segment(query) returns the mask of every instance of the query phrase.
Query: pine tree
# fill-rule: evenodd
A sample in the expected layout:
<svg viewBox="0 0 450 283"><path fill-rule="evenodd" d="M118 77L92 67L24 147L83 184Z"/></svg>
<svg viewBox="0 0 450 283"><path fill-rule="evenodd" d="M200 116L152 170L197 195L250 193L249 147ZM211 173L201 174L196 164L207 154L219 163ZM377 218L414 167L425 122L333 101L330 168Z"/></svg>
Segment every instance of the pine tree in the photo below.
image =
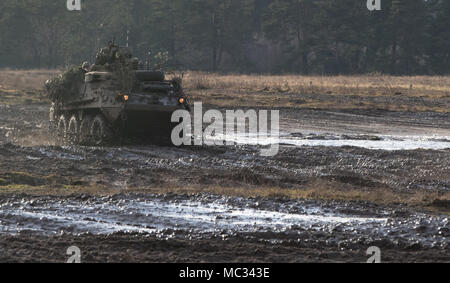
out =
<svg viewBox="0 0 450 283"><path fill-rule="evenodd" d="M429 30L430 38L428 48L428 53L430 57L430 63L432 68L435 73L448 74L450 73L450 7L450 1L439 0L437 1L431 1L430 6L430 17L432 20Z"/></svg>
<svg viewBox="0 0 450 283"><path fill-rule="evenodd" d="M314 0L276 0L271 3L265 16L264 29L268 37L282 45L283 52L288 55L280 62L282 66L278 67L282 70L298 72L308 74L310 70L309 56L312 51L315 37L314 26L314 13L317 12ZM286 65L290 61L291 66Z"/></svg>
<svg viewBox="0 0 450 283"><path fill-rule="evenodd" d="M392 5L390 19L389 23L391 32L391 73L398 74L399 72L406 73L414 73L420 71L420 60L424 53L424 43L426 39L427 20L427 12L424 0L393 0Z"/></svg>
<svg viewBox="0 0 450 283"><path fill-rule="evenodd" d="M227 56L229 61L239 62L242 63L240 50L245 43L246 40L251 39L251 35L252 19L251 15L255 0L193 0L189 6L189 15L188 28L193 47L204 52L202 54L207 54L206 61L209 62L211 70L216 71L220 69L221 65L224 61L224 57ZM199 62L201 66L206 62Z"/></svg>
<svg viewBox="0 0 450 283"><path fill-rule="evenodd" d="M372 72L382 72L398 74L450 73L450 0L382 0L382 11L368 12L365 0L148 0L107 0L83 1L83 10L79 12L67 12L65 1L43 0L1 0L0 5L0 66L19 67L56 67L94 60L97 49L104 46L114 38L119 45L129 44L134 54L144 60L148 53L168 52L172 67L201 70L248 72L254 70L265 72L292 72L306 74L346 74Z"/></svg>

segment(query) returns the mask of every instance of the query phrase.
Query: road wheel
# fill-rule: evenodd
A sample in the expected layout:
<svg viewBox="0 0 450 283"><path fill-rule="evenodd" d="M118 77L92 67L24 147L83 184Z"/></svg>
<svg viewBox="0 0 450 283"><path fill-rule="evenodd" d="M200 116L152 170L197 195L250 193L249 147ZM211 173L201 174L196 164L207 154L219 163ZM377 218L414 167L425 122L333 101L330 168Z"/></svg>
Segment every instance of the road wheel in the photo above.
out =
<svg viewBox="0 0 450 283"><path fill-rule="evenodd" d="M72 116L69 122L67 130L67 139L70 144L72 144L72 145L77 143L79 139L79 123L77 118L76 115L72 115Z"/></svg>
<svg viewBox="0 0 450 283"><path fill-rule="evenodd" d="M93 119L90 131L90 135L92 139L92 143L97 146L103 145L107 143L112 136L112 134L106 121L103 115L99 114Z"/></svg>
<svg viewBox="0 0 450 283"><path fill-rule="evenodd" d="M90 144L91 138L90 130L91 130L93 118L91 115L85 115L82 120L80 126L79 135L80 139L80 143L83 145L87 145Z"/></svg>
<svg viewBox="0 0 450 283"><path fill-rule="evenodd" d="M58 121L57 128L57 143L60 144L65 144L67 139L67 129L68 123L66 118L65 115L61 115Z"/></svg>

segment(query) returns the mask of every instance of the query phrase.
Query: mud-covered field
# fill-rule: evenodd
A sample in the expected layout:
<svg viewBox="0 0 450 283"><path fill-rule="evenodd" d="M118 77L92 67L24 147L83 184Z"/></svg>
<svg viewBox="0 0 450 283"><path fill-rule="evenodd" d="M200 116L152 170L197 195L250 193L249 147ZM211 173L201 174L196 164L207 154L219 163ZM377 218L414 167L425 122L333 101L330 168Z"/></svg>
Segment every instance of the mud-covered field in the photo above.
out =
<svg viewBox="0 0 450 283"><path fill-rule="evenodd" d="M0 261L61 262L67 260L66 250L70 246L79 246L83 261L94 262L326 262L366 262L366 249L374 245L381 249L383 262L450 262L449 242L450 234L450 115L446 113L369 111L365 110L331 111L285 108L280 110L281 133L279 154L273 157L260 157L260 146L246 144L249 140L236 135L236 146L206 147L167 147L125 144L108 147L54 146L47 131L47 106L40 104L0 106Z"/></svg>

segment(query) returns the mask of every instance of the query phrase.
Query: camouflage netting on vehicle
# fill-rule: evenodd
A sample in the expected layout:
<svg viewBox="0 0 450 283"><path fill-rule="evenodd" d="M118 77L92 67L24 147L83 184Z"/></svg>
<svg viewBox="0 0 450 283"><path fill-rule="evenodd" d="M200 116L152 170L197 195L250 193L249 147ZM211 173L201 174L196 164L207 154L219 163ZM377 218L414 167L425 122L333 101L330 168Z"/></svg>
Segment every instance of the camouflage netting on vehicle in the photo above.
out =
<svg viewBox="0 0 450 283"><path fill-rule="evenodd" d="M87 62L83 63L83 67L74 67L69 69L57 77L47 82L46 87L49 99L54 103L70 101L70 98L79 94L79 87L85 82L85 74L89 72L111 72L121 92L130 92L135 88L139 86L139 82L144 80L151 81L164 81L164 73L161 71L154 72L146 71L139 72L140 63L138 58L133 57L128 48L120 47L111 43L108 47L102 48L97 52L95 65L90 66ZM162 69L163 62L167 61L168 56L167 53L158 53L158 69ZM136 75L138 72L138 78Z"/></svg>
<svg viewBox="0 0 450 283"><path fill-rule="evenodd" d="M81 83L84 83L85 71L78 67L74 67L69 69L57 77L46 82L46 88L49 99L53 102L57 102L69 99L69 97L77 95L77 89Z"/></svg>
<svg viewBox="0 0 450 283"><path fill-rule="evenodd" d="M116 53L114 62L111 65L112 72L114 73L118 80L121 90L125 92L129 92L133 89L136 82L134 73L135 67L130 53L125 50L120 50Z"/></svg>

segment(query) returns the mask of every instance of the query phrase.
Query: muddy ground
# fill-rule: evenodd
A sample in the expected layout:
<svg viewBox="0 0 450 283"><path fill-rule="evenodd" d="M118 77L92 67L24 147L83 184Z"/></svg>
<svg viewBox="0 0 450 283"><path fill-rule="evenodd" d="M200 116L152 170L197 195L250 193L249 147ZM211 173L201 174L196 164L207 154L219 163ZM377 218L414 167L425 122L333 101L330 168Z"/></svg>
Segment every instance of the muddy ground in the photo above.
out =
<svg viewBox="0 0 450 283"><path fill-rule="evenodd" d="M46 104L0 106L0 191L0 262L66 261L66 248L73 245L80 246L84 261L93 262L255 262L365 262L368 257L365 252L370 245L382 248L383 261L406 262L450 262L449 242L450 184L450 117L449 113L367 111L357 110L339 111L280 109L282 141L279 154L273 157L260 157L260 146L238 144L234 146L169 148L151 145L119 145L108 147L55 146L49 138Z"/></svg>

